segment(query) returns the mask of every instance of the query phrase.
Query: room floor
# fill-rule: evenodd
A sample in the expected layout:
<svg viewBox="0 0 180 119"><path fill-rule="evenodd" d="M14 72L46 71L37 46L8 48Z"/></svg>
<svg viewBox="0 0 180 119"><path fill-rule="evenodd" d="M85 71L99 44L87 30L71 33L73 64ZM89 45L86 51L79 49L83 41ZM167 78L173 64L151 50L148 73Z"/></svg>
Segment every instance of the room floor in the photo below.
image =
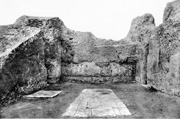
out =
<svg viewBox="0 0 180 119"><path fill-rule="evenodd" d="M180 118L180 98L167 95L153 90L149 90L136 83L128 84L96 84L74 83L67 82L60 84L56 84L49 87L45 90L63 91L55 97L47 98L23 98L19 100L19 101L15 103L1 108L0 113L1 111L1 117L6 118L67 118L65 119L72 118L108 118L167 118ZM78 108L75 106L76 110L76 116L68 115L68 110L73 111L72 107L73 103L75 105L79 105ZM78 115L84 108L86 113L82 113L79 117ZM103 113L103 109L106 109L107 112ZM125 113L123 111L121 107L124 107ZM108 111L110 115L105 115ZM96 112L99 111L99 113Z"/></svg>

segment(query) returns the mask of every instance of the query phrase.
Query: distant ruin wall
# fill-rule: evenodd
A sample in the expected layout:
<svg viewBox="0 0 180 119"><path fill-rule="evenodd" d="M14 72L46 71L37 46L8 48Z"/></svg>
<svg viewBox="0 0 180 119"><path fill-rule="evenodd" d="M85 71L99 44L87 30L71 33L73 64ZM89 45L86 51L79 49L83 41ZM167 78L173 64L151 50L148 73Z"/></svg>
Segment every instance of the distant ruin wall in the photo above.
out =
<svg viewBox="0 0 180 119"><path fill-rule="evenodd" d="M95 83L111 82L112 83L125 83L132 82L133 78L132 71L132 65L121 65L117 63L110 62L106 63L97 64L93 62L82 62L84 63L77 64L69 63L71 64L66 64L62 63L62 73L61 71L62 80L71 80L84 82Z"/></svg>
<svg viewBox="0 0 180 119"><path fill-rule="evenodd" d="M70 80L77 81L93 83L101 83L105 82L118 83L127 83L131 82L135 80L133 69L134 63L137 59L137 55L136 50L138 46L136 43L132 43L132 44L122 41L123 42L107 40L97 38L93 35L91 33L81 32L74 32L69 30L64 33L64 39L62 42L62 60L61 64L62 68L61 76L61 80L68 81L72 81ZM131 61L128 59L132 58Z"/></svg>

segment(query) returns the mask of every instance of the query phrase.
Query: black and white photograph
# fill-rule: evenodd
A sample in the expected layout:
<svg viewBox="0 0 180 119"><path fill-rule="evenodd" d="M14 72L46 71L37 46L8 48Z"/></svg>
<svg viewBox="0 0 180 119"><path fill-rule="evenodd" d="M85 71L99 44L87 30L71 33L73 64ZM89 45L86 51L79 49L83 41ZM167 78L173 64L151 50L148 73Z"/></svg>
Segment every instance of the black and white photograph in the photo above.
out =
<svg viewBox="0 0 180 119"><path fill-rule="evenodd" d="M90 119L180 119L180 0L0 0L0 118L9 119L9 118L24 119Z"/></svg>

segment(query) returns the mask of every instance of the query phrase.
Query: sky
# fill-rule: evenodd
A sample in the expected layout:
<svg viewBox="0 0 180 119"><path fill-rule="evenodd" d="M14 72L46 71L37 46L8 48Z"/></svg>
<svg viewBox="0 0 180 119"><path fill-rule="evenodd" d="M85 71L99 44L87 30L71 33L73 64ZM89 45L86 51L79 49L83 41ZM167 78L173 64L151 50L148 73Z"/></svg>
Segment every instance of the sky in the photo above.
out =
<svg viewBox="0 0 180 119"><path fill-rule="evenodd" d="M59 17L64 23L67 27L75 31L92 32L96 37L108 39L119 40L125 37L129 31L131 23L133 18L140 16L146 13L151 13L155 18L156 27L157 26L162 23L164 9L167 3L173 0L1 0L0 5L0 25L6 25L14 23L16 19L23 15L33 16L50 17Z"/></svg>

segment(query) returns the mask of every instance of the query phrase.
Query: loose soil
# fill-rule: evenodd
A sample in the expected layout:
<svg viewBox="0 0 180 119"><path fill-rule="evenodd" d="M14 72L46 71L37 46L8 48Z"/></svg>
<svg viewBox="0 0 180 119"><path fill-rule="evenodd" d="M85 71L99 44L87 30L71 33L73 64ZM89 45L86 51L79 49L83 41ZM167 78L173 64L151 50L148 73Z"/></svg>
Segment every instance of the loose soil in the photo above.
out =
<svg viewBox="0 0 180 119"><path fill-rule="evenodd" d="M138 84L134 83L130 84L93 84L77 83L73 83L67 82L65 83L52 85L45 90L61 90L64 92L59 95L53 98L38 98L30 99L22 98L17 102L13 104L2 107L0 111L1 113L0 117L7 118L66 118L61 116L80 93L81 93L83 89L99 89L103 88L112 89L117 96L122 100L132 114L131 116L123 117L124 118L180 118L180 97L175 97L171 96L152 90L147 89Z"/></svg>

